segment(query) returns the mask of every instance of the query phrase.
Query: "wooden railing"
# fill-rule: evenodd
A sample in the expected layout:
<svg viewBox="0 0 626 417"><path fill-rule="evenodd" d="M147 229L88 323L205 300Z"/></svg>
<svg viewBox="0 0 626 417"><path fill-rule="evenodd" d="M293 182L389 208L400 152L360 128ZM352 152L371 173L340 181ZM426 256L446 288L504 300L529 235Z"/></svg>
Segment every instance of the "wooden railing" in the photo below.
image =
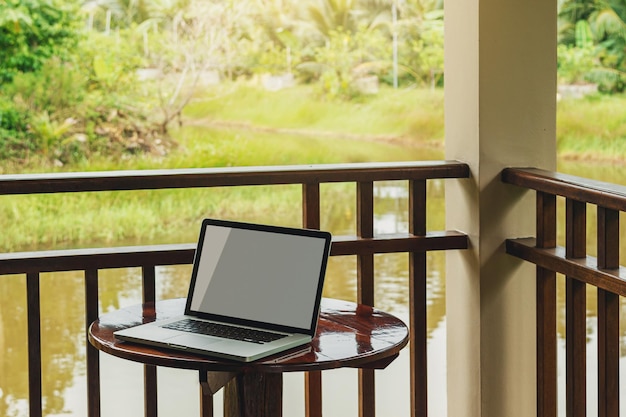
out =
<svg viewBox="0 0 626 417"><path fill-rule="evenodd" d="M566 416L571 417L585 416L587 412L587 363L586 359L587 327L586 289L589 285L597 288L598 364L598 417L618 417L620 408L619 373L620 341L619 324L620 296L626 296L626 270L620 266L620 213L626 211L626 187L535 169L523 169L507 168L501 174L502 181L536 191L536 238L507 239L506 252L537 265L537 417L557 417L557 273L565 275L566 313ZM587 237L587 206L595 206L597 210L597 256L588 256ZM557 195L565 199L565 247L557 246Z"/></svg>
<svg viewBox="0 0 626 417"><path fill-rule="evenodd" d="M44 174L0 176L0 195L87 192L154 189L290 184L302 184L302 226L309 228L320 228L320 183L351 182L356 184L357 215L356 236L334 236L330 255L357 255L357 302L374 305L374 253L408 252L410 259L409 268L411 411L413 416L427 416L426 305L426 251L468 248L468 240L465 234L454 231L435 232L426 230L426 184L429 179L469 177L469 169L466 164L453 161L428 162L299 166L252 167L236 168ZM40 326L41 320L40 308L42 297L40 290L41 274L45 272L68 271L84 271L85 321L87 327L99 314L99 272L104 269L141 266L143 301L155 301L155 267L166 265L191 264L196 244L180 244L136 247L126 247L0 254L0 275L26 274L28 321L28 369L30 417L42 416L42 370ZM375 236L374 231L374 181L403 180L408 181L409 199L409 233ZM87 343L87 372L88 412L90 417L100 417L100 372L98 351ZM359 375L359 415L373 417L375 408L374 370L360 370ZM319 372L306 373L305 409L307 416L321 416L322 379ZM145 415L157 416L156 368L146 365L144 375Z"/></svg>

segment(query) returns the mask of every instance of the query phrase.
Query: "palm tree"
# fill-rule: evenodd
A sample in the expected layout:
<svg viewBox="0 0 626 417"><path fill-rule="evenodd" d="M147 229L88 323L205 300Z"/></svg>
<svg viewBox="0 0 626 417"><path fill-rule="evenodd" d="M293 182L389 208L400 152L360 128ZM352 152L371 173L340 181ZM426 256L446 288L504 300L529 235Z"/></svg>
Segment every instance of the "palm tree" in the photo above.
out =
<svg viewBox="0 0 626 417"><path fill-rule="evenodd" d="M127 28L134 24L140 24L152 19L157 19L162 20L166 19L171 20L179 10L183 9L189 0L86 0L83 4L82 9L89 15L90 21L90 27L97 27L101 30L112 25L122 28Z"/></svg>
<svg viewBox="0 0 626 417"><path fill-rule="evenodd" d="M591 29L595 45L599 46L598 56L603 67L595 71L596 75L604 81L611 79L613 83L622 84L626 74L626 5L623 0L566 0L561 4L559 13L560 21L560 43L571 45L577 45L576 27L579 22L586 21Z"/></svg>
<svg viewBox="0 0 626 417"><path fill-rule="evenodd" d="M612 54L618 57L618 67L622 66L624 62L626 49L626 5L623 1L609 0L608 3L604 3L602 8L595 10L589 17L592 29L601 46Z"/></svg>
<svg viewBox="0 0 626 417"><path fill-rule="evenodd" d="M307 8L308 15L315 27L324 37L328 37L331 31L341 28L350 31L356 30L354 16L356 0L312 0Z"/></svg>
<svg viewBox="0 0 626 417"><path fill-rule="evenodd" d="M379 29L384 27L388 27L391 20L391 12L393 4L399 0L309 0L306 7L306 16L303 16L303 20L308 20L322 38L327 39L333 31L341 30L350 33L355 33L363 28L367 30Z"/></svg>

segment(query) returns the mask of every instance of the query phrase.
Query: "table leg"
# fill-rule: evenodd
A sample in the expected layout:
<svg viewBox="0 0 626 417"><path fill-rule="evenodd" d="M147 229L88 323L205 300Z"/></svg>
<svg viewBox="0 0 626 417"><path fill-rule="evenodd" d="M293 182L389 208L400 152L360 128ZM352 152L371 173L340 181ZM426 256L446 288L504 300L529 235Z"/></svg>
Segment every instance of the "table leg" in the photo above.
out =
<svg viewBox="0 0 626 417"><path fill-rule="evenodd" d="M214 417L213 408L213 394L207 386L206 382L200 381L200 413L201 417Z"/></svg>
<svg viewBox="0 0 626 417"><path fill-rule="evenodd" d="M213 417L213 395L223 387L231 380L235 377L236 373L224 372L208 372L200 370L199 372L200 392L200 409L202 417Z"/></svg>
<svg viewBox="0 0 626 417"><path fill-rule="evenodd" d="M283 380L281 373L244 373L239 374L226 385L224 393L224 417L282 417L282 402Z"/></svg>

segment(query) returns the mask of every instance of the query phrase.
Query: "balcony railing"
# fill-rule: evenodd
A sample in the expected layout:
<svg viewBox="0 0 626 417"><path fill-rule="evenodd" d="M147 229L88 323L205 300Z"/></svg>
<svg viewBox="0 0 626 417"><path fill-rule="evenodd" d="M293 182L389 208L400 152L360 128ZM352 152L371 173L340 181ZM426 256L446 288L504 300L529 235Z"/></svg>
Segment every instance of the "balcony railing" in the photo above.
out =
<svg viewBox="0 0 626 417"><path fill-rule="evenodd" d="M507 239L506 246L507 253L536 264L537 298L537 417L557 417L557 273L565 275L566 313L565 351L566 359L566 416L571 417L585 416L587 412L587 323L586 290L588 286L597 287L597 316L598 344L597 348L598 392L598 417L616 417L620 415L619 367L620 351L620 296L626 296L626 270L620 266L620 213L626 212L626 187L535 169L518 169L510 168L503 171L501 177L504 182L536 191L536 238ZM587 237L587 208L596 206L597 227L596 246L596 256L590 256ZM565 200L565 247L557 245L557 197Z"/></svg>
<svg viewBox="0 0 626 417"><path fill-rule="evenodd" d="M466 164L454 161L304 166L291 166L145 171L10 175L0 176L0 195L90 192L209 187L232 187L258 185L302 184L302 227L320 228L320 183L355 183L357 215L356 236L334 236L331 255L357 255L357 302L374 305L375 277L374 255L381 253L409 253L410 397L412 416L427 416L427 352L426 297L427 251L465 249L468 245L467 235L456 231L427 231L426 189L428 179L467 178L470 170ZM0 254L0 279L9 274L25 274L27 295L29 411L32 417L42 416L42 377L41 302L40 283L44 272L84 271L85 323L86 327L99 316L99 273L108 268L141 267L143 300L148 302L156 299L156 266L187 264L192 262L195 244L45 251ZM400 180L408 182L409 202L408 213L409 233L377 236L374 232L374 182ZM100 366L98 350L86 344L88 411L90 417L100 417ZM305 408L307 416L321 416L322 377L318 371L305 374ZM374 416L375 382L373 370L360 370L359 375L359 416ZM157 416L157 373L154 366L145 366L144 377L145 415Z"/></svg>

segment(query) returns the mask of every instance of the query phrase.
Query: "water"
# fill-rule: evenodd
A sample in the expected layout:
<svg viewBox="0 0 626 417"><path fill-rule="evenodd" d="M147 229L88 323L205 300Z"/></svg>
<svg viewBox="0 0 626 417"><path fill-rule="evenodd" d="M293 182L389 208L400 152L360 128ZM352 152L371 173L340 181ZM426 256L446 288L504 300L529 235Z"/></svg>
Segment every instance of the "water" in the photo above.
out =
<svg viewBox="0 0 626 417"><path fill-rule="evenodd" d="M47 416L86 416L86 395L83 278L81 272L43 274L41 283L42 305L42 346L44 411ZM28 412L28 399L25 278L21 276L5 276L0 279L0 375L0 417L26 416ZM440 252L429 253L428 302L429 407L431 416L446 416L445 313L445 255ZM101 354L102 402L102 415L119 417L143 415L143 371L141 365ZM376 255L376 305L408 321L408 257L404 254ZM159 368L159 410L161 416L199 415L197 372ZM410 416L409 402L408 348L385 371L377 371L377 415L399 417ZM100 311L105 312L141 302L141 278L139 269L103 270L100 280ZM343 369L323 372L323 404L325 416L357 415L357 370ZM376 233L393 233L407 230L407 191L404 183L389 182L376 185ZM352 300L356 297L355 259L351 257L334 257L330 260L324 296ZM157 274L157 298L185 297L190 273L190 266L158 267ZM323 220L323 226L340 235L354 233L354 196L347 192L346 201L328 201L321 212L332 212L334 216ZM559 171L626 185L626 168L562 163ZM590 290L588 300L589 367L588 415L596 416L595 379L595 292ZM301 373L285 375L284 416L304 416L304 381ZM429 230L443 230L443 181L432 181L428 187ZM559 400L560 415L564 412L564 352L562 336L564 332L563 314L559 313L558 331L560 335ZM221 393L216 399L216 415L221 415ZM560 311L563 311L563 296L560 292ZM626 359L626 349L623 344L622 351Z"/></svg>

